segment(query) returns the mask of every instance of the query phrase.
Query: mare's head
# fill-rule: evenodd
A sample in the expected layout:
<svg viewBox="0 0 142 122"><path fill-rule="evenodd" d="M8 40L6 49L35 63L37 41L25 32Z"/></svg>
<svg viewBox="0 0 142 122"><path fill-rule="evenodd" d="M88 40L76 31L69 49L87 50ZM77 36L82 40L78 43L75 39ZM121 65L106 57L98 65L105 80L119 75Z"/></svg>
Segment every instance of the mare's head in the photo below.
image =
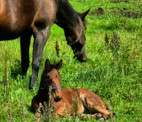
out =
<svg viewBox="0 0 142 122"><path fill-rule="evenodd" d="M77 57L78 60L82 62L87 61L87 57L85 49L85 43L86 39L85 36L84 31L86 28L85 22L85 18L89 11L89 10L81 14L75 11L71 5L68 1L69 0L57 0L58 9L56 17L56 21L55 21L57 25L58 25L64 29L64 31L68 45L70 45L74 53L75 57Z"/></svg>
<svg viewBox="0 0 142 122"><path fill-rule="evenodd" d="M58 63L54 65L50 64L50 61L47 59L45 63L45 68L43 72L41 81L40 85L40 89L43 89L49 92L49 88L51 88L52 91L51 92L52 96L53 94L54 99L56 102L62 99L62 94L60 85L61 77L59 73L59 69L61 68L62 64L62 60Z"/></svg>
<svg viewBox="0 0 142 122"><path fill-rule="evenodd" d="M81 14L78 13L77 22L73 25L75 26L69 26L69 28L64 30L65 32L66 39L68 43L68 45L70 45L74 53L74 56L77 57L78 60L82 62L88 61L86 60L88 59L87 56L85 49L86 39L84 32L85 29L86 31L86 25L85 18L89 11L89 10Z"/></svg>

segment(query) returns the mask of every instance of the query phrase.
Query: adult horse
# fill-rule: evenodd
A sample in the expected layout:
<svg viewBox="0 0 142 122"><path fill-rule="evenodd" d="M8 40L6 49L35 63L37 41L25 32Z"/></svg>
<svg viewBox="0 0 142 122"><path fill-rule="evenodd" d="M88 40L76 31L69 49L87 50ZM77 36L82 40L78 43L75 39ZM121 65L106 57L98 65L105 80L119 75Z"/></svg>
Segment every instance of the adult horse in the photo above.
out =
<svg viewBox="0 0 142 122"><path fill-rule="evenodd" d="M32 34L34 37L33 53L32 68L32 73L30 85L30 88L33 88L37 79L42 55L43 49L48 39L50 33L50 29L53 23L55 23L64 29L65 34L67 42L72 48L74 52L74 54L80 62L81 61L87 61L87 58L85 50L85 36L83 32L85 28L85 22L84 20L86 15L88 14L89 10L81 14L77 13L72 7L68 1L69 0L11 0L0 0L0 40L11 40L20 37L21 51L21 61L22 73L25 75L29 66L29 49L30 41Z"/></svg>

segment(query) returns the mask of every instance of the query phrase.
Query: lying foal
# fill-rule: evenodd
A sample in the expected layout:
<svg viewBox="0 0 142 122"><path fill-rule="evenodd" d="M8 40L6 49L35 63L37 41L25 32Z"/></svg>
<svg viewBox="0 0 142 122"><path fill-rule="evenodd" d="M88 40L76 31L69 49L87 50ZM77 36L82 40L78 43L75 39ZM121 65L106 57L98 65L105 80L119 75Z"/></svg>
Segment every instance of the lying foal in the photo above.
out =
<svg viewBox="0 0 142 122"><path fill-rule="evenodd" d="M39 104L42 103L42 105L45 101L48 105L49 101L49 88L51 88L52 89L51 94L52 94L53 106L55 107L55 111L56 115L61 116L63 116L67 114L70 115L77 114L82 116L86 114L84 114L82 113L87 113L89 112L91 114L87 114L90 117L88 118L93 118L101 120L105 120L109 118L111 114L112 113L108 111L104 103L100 97L96 94L92 92L87 89L80 88L80 89L67 88L61 89L60 85L61 77L58 70L61 68L62 64L62 60L58 63L55 65L51 65L49 60L47 59L45 63L45 68L43 72L41 80L39 89L37 94L32 100L32 107L35 111L39 108Z"/></svg>

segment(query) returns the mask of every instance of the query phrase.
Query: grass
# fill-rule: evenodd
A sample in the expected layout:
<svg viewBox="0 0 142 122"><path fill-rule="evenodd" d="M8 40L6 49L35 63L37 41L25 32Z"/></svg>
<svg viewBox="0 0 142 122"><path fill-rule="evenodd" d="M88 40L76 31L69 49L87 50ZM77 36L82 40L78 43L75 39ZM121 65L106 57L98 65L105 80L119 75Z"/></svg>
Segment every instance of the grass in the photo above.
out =
<svg viewBox="0 0 142 122"><path fill-rule="evenodd" d="M89 89L93 91L102 97L105 102L110 104L113 110L117 116L116 122L142 122L142 54L142 19L141 12L142 8L141 6L142 2L139 0L94 0L69 0L70 2L77 11L82 12L91 7L91 11L87 17L87 29L85 33L87 39L86 42L86 49L89 60L85 63L81 63L73 58L73 53L70 47L66 43L63 31L62 29L55 25L52 26L51 33L50 37L44 49L38 80L36 88L32 91L28 89L31 73L32 51L32 43L30 49L30 66L28 70L27 74L23 79L20 75L20 44L19 39L12 41L4 42L0 42L0 101L0 122L13 121L17 122L22 121L36 121L34 118L35 115L31 112L30 104L33 97L37 92L40 80L41 75L44 65L45 60L49 58L52 63L57 62L61 59L63 59L63 66L60 71L62 77L61 86L64 88L70 88L68 87L77 88L85 88ZM7 58L10 92L10 101L7 97L7 92L5 80L5 57ZM120 39L119 40L120 45L118 49L114 48L113 50L111 47L111 42L113 38L113 31L117 34ZM57 57L55 48L56 40L58 40L60 47L60 58ZM125 16L126 12L138 13L138 17L131 17ZM58 121L80 121L79 118L73 120L69 117L67 118L58 119ZM96 11L98 7L102 8L104 11L104 15L97 15ZM105 36L107 32L110 44L106 45L105 40ZM95 121L93 120L87 120L90 121ZM33 44L33 38L32 41Z"/></svg>

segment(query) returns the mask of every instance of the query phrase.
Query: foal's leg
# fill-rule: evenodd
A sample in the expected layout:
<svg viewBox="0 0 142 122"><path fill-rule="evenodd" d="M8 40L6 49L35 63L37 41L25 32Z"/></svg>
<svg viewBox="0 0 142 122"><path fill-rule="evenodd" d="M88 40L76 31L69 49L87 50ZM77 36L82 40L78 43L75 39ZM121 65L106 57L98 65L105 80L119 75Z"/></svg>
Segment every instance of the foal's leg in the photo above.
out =
<svg viewBox="0 0 142 122"><path fill-rule="evenodd" d="M56 115L61 117L65 115L65 107L63 106L61 107L59 107L56 111Z"/></svg>
<svg viewBox="0 0 142 122"><path fill-rule="evenodd" d="M25 75L29 66L29 49L31 36L31 32L27 31L21 36L20 40L21 50L21 63L22 71L22 75Z"/></svg>
<svg viewBox="0 0 142 122"><path fill-rule="evenodd" d="M41 30L35 33L34 38L35 38L34 41L33 50L33 54L32 69L32 74L30 86L31 90L33 87L34 85L35 87L35 82L37 81L38 73L40 65L42 55L44 47L46 43L50 33L50 26L48 26L43 30Z"/></svg>
<svg viewBox="0 0 142 122"><path fill-rule="evenodd" d="M101 99L100 97L95 94L94 98L92 94L92 97L88 96L86 96L85 101L85 105L88 109L89 110L91 111L89 112L98 112L96 113L92 115L91 114L91 118L94 118L99 119L104 118L105 120L108 119L109 115L110 117L110 113L106 108L106 107L104 103Z"/></svg>
<svg viewBox="0 0 142 122"><path fill-rule="evenodd" d="M90 113L96 113L91 115L90 114L91 118L101 119L99 118L102 118L106 119L110 116L110 112L107 110L106 106L101 98L96 94L87 89L79 89L78 91L80 96L80 100L81 99L84 106Z"/></svg>

